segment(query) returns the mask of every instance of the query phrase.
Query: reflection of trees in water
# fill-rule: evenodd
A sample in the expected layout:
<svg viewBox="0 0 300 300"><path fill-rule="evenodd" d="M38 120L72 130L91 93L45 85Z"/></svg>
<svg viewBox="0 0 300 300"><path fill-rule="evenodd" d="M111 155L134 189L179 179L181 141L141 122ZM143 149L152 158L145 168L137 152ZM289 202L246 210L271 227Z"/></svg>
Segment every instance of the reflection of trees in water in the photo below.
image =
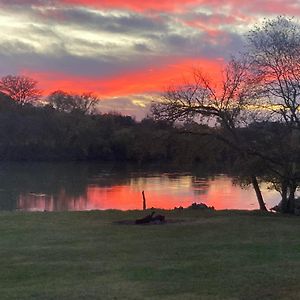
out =
<svg viewBox="0 0 300 300"><path fill-rule="evenodd" d="M8 163L0 166L0 177L1 187L4 189L17 191L19 193L37 193L53 194L59 192L62 186L63 186L72 194L76 195L81 194L86 180L87 170L86 168L78 168L71 164L34 163Z"/></svg>
<svg viewBox="0 0 300 300"><path fill-rule="evenodd" d="M106 165L83 163L33 163L23 162L25 163L5 163L0 165L0 209L5 210L12 210L17 208L17 202L30 208L30 201L34 206L38 202L54 202L50 205L55 210L65 210L78 206L82 207L87 200L86 198L88 184L92 182L100 186L111 185L113 181L116 181L116 175L112 178L104 176L104 180L98 181L93 179L98 177L105 173L109 174L112 168L110 165ZM126 178L118 181L126 182Z"/></svg>
<svg viewBox="0 0 300 300"><path fill-rule="evenodd" d="M36 211L34 210L43 211L52 211L54 206L53 203L53 198L54 197L43 194L37 194L32 193L28 194L21 194L18 196L17 203L17 208L28 211Z"/></svg>
<svg viewBox="0 0 300 300"><path fill-rule="evenodd" d="M159 172L148 174L141 175L131 179L132 183L136 186L140 185L141 186L145 186L147 185L155 188L155 185L159 185L160 188L164 187L167 189L171 187L178 186L179 189L183 189L192 190L193 194L196 196L206 195L208 192L210 181L216 178L208 172L198 171L198 176L193 176L194 172L181 172L177 170L175 173L169 172L159 173ZM170 193L172 191L168 190L166 191Z"/></svg>
<svg viewBox="0 0 300 300"><path fill-rule="evenodd" d="M108 164L77 162L60 163L40 162L26 162L18 163L14 162L12 163L4 163L0 165L0 210L13 210L19 207L26 209L42 207L46 210L59 210L84 209L87 204L87 190L89 185L94 185L100 187L110 187L116 185L129 185L128 170L127 166Z"/></svg>
<svg viewBox="0 0 300 300"><path fill-rule="evenodd" d="M86 194L84 194L81 196L71 196L66 193L63 188L58 194L54 195L37 194L33 193L25 194L20 194L18 198L18 208L23 210L32 211L57 211L78 210L85 210L88 204L88 200Z"/></svg>
<svg viewBox="0 0 300 300"><path fill-rule="evenodd" d="M145 185L153 180L159 185L165 185L167 188L170 181L174 183L178 182L178 186L183 185L193 188L195 194L199 195L207 193L208 188L207 175L202 171L198 171L197 176L193 176L194 173L181 172L170 168L159 166L140 166L129 164L93 163L80 162L58 163L43 162L39 163L26 162L22 163L6 163L0 164L0 210L13 210L18 208L28 210L83 210L87 208L89 199L87 195L89 186L103 188L108 188L116 186L125 186L132 185L141 186Z"/></svg>
<svg viewBox="0 0 300 300"><path fill-rule="evenodd" d="M195 176L193 177L192 178L192 186L194 194L198 196L205 195L208 193L209 185L208 181L208 177L199 177Z"/></svg>

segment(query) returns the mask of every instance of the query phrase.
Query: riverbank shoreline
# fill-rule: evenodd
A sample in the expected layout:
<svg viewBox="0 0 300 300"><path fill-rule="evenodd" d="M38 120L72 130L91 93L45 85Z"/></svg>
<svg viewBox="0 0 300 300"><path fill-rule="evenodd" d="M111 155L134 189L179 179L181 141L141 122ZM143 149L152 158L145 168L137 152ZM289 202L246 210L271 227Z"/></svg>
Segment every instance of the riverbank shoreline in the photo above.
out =
<svg viewBox="0 0 300 300"><path fill-rule="evenodd" d="M0 287L1 299L157 299L299 299L300 289L296 279L300 277L300 238L297 233L300 228L300 218L256 211L248 211L232 210L222 211L183 209L185 210L155 210L165 215L166 220L180 221L153 226L135 226L115 223L119 221L137 219L152 211L120 211L114 210L74 212L0 212L1 248L0 262L2 270L0 274Z"/></svg>

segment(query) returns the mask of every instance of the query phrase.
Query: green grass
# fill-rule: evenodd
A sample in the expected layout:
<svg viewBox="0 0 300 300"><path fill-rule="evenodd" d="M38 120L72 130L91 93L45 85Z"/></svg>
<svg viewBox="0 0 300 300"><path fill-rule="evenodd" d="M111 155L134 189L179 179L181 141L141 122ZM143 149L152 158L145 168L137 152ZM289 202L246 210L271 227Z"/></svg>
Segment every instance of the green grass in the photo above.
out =
<svg viewBox="0 0 300 300"><path fill-rule="evenodd" d="M133 220L146 214L136 211L129 212L109 211L95 212L35 213L0 213L0 299L169 299L300 299L300 217L291 217L253 212L224 211L216 212L187 211L165 212L167 219L181 220L181 222L162 225L141 226L115 224L119 220Z"/></svg>

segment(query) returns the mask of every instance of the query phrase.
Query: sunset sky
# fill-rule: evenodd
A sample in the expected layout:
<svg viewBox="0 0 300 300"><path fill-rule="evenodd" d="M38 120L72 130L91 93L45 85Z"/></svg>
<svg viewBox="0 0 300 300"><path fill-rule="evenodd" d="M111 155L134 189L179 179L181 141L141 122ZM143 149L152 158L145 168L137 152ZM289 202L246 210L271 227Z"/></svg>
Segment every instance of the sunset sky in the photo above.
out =
<svg viewBox="0 0 300 300"><path fill-rule="evenodd" d="M195 66L213 74L230 55L235 53L242 47L244 34L255 24L265 17L269 18L279 15L294 16L298 18L300 14L300 0L277 0L273 1L247 0L172 0L65 0L61 1L51 0L0 0L0 58L1 64L0 75L15 74L24 74L37 80L45 95L57 89L76 92L91 91L97 93L102 100L99 106L101 111L116 111L135 116L139 119L145 116L149 103L170 85L180 82Z"/></svg>

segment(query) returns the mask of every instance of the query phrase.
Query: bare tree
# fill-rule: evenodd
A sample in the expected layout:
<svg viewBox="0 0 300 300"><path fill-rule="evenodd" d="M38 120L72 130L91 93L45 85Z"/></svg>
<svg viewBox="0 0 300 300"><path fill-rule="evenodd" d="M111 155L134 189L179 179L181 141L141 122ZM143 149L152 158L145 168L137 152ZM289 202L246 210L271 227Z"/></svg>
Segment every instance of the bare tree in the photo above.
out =
<svg viewBox="0 0 300 300"><path fill-rule="evenodd" d="M55 109L59 111L65 111L63 112L73 113L90 114L94 113L96 108L96 104L100 101L99 97L91 93L85 93L79 94L69 93L62 91L55 91L48 96L48 101L51 106Z"/></svg>
<svg viewBox="0 0 300 300"><path fill-rule="evenodd" d="M0 91L10 97L18 103L22 105L29 103L33 103L40 99L41 95L41 91L37 87L37 81L33 79L26 76L18 76L8 75L1 78L0 83Z"/></svg>
<svg viewBox="0 0 300 300"><path fill-rule="evenodd" d="M90 92L86 92L78 95L77 94L73 95L74 101L74 107L73 111L77 111L82 113L85 114L91 114L95 113L96 109L96 105L99 103L100 99L99 97L94 94Z"/></svg>
<svg viewBox="0 0 300 300"><path fill-rule="evenodd" d="M281 186L280 192L282 196L281 209L285 212L293 212L295 204L295 192L300 182L300 168L299 164L300 142L300 25L293 19L280 16L274 19L264 21L262 25L256 27L249 33L247 49L247 55L251 72L257 83L256 96L260 104L260 108L269 111L269 118L276 120L290 129L285 131L285 137L277 140L277 145L282 144L280 154L273 156L273 163L272 168L277 170L280 184L276 183L276 187Z"/></svg>
<svg viewBox="0 0 300 300"><path fill-rule="evenodd" d="M267 20L260 26L256 26L249 34L248 38L247 53L253 75L254 75L259 83L258 96L263 100L261 104L267 106L269 110L276 114L279 119L292 127L296 127L300 128L300 38L300 25L292 19L279 16L275 19Z"/></svg>
<svg viewBox="0 0 300 300"><path fill-rule="evenodd" d="M199 71L194 71L194 82L172 88L164 94L160 102L152 104L151 111L154 118L172 121L188 121L192 120L200 122L206 122L215 126L208 127L207 131L201 133L215 136L235 150L246 161L250 151L249 146L245 141L239 130L240 126L245 126L250 119L248 116L250 104L252 104L252 98L255 85L255 81L249 74L247 61L232 59L225 68L223 72L223 80L218 84L210 80ZM251 174L251 178L261 210L267 210L261 194L255 174ZM218 130L213 129L218 128Z"/></svg>
<svg viewBox="0 0 300 300"><path fill-rule="evenodd" d="M275 183L282 196L281 205L281 211L293 213L295 206L295 193L300 184L300 51L300 26L295 20L281 17L271 20L267 20L261 25L256 26L248 35L247 51L241 60L231 60L224 72L224 79L221 84L217 86L207 79L200 72L195 73L194 83L180 86L170 90L163 97L162 102L153 105L152 112L155 117L172 120L184 120L198 118L198 121L208 121L219 126L222 131L212 132L226 143L239 152L241 161L251 158L260 161L265 167L269 174L262 179ZM257 130L251 139L245 140L238 129L250 125ZM258 184L254 169L251 177L254 188L258 192Z"/></svg>
<svg viewBox="0 0 300 300"><path fill-rule="evenodd" d="M218 124L229 129L233 129L243 121L242 113L249 104L250 92L250 83L246 64L242 61L232 59L225 68L223 72L224 77L222 81L219 85L212 81L199 70L194 71L193 81L185 84L172 87L163 95L161 101L152 105L151 110L153 117L161 119L183 121L200 118L202 122L213 120L215 124Z"/></svg>

